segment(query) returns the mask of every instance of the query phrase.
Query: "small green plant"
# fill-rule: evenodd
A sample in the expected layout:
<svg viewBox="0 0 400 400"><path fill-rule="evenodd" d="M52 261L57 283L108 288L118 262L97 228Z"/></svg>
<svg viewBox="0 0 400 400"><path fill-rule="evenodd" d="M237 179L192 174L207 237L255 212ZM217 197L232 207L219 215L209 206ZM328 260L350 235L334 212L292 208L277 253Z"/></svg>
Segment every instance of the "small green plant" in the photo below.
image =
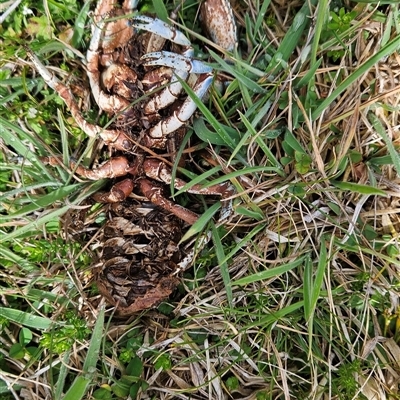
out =
<svg viewBox="0 0 400 400"><path fill-rule="evenodd" d="M264 391L260 392L258 392L256 396L256 400L268 400L269 396L268 392Z"/></svg>
<svg viewBox="0 0 400 400"><path fill-rule="evenodd" d="M291 132L287 131L285 135L284 141L282 143L282 148L285 149L287 156L282 159L282 161L285 165L291 162L294 162L294 166L297 171L301 174L306 174L311 167L312 163L312 158L293 135Z"/></svg>
<svg viewBox="0 0 400 400"><path fill-rule="evenodd" d="M327 51L327 55L335 62L340 59L345 55L347 50L344 42L347 36L353 36L352 28L352 24L358 14L357 11L347 11L343 6L338 12L332 11L329 12L330 19L325 30L322 35L323 39L327 40L332 37L336 39L339 44L345 48L342 49Z"/></svg>
<svg viewBox="0 0 400 400"><path fill-rule="evenodd" d="M239 387L239 380L234 376L230 376L232 377L228 377L225 381L225 383L227 387L230 392L237 390Z"/></svg>
<svg viewBox="0 0 400 400"><path fill-rule="evenodd" d="M64 241L62 238L55 238L51 240L39 239L28 242L15 244L13 247L14 252L26 258L28 261L37 263L48 262L52 262L54 259L65 263L69 261L74 254L80 254L79 259L75 260L81 265L90 265L90 257L85 253L79 252L81 251L81 247L80 243L76 242L69 243Z"/></svg>
<svg viewBox="0 0 400 400"><path fill-rule="evenodd" d="M31 358L37 355L39 350L37 346L28 345L31 344L33 337L32 331L28 328L23 327L20 331L18 337L18 342L12 345L9 350L9 354L10 358L15 359L21 359L25 357Z"/></svg>
<svg viewBox="0 0 400 400"><path fill-rule="evenodd" d="M18 7L17 11L13 13L7 19L5 24L6 29L3 33L4 37L11 39L18 37L24 34L44 40L51 40L55 32L53 28L49 23L43 4L29 0L24 0ZM62 0L59 2L51 2L47 6L54 23L64 23L73 20L77 15L81 6L80 2L76 0Z"/></svg>
<svg viewBox="0 0 400 400"><path fill-rule="evenodd" d="M342 363L339 367L337 373L337 378L333 381L336 393L341 400L348 400L353 399L357 392L359 400L364 400L368 399L361 393L358 393L360 386L358 382L355 378L355 374L361 373L361 364L359 360L355 360L349 363L350 362Z"/></svg>
<svg viewBox="0 0 400 400"><path fill-rule="evenodd" d="M330 11L329 15L331 19L328 24L328 28L333 32L337 33L337 34L345 32L350 29L352 23L357 16L357 11L353 11L347 12L345 7L340 8L338 14L334 11Z"/></svg>
<svg viewBox="0 0 400 400"><path fill-rule="evenodd" d="M91 331L87 326L86 321L78 317L75 312L76 311L71 310L66 312L64 316L65 326L59 327L48 332L44 332L40 340L41 347L57 354L63 353L70 349L77 342L81 342L88 338Z"/></svg>
<svg viewBox="0 0 400 400"><path fill-rule="evenodd" d="M121 378L111 385L111 391L119 398L126 398L129 396L133 399L135 399L139 391L139 390L144 391L148 388L148 384L142 379L143 368L143 364L142 360L138 357L133 357L130 361L126 368L125 367L124 373Z"/></svg>
<svg viewBox="0 0 400 400"><path fill-rule="evenodd" d="M126 342L120 347L119 359L123 364L127 364L136 357L136 353L143 343L143 336L138 329L133 329L128 333Z"/></svg>
<svg viewBox="0 0 400 400"><path fill-rule="evenodd" d="M161 368L163 370L170 370L171 368L171 360L168 354L160 354L156 359L154 366L157 370Z"/></svg>

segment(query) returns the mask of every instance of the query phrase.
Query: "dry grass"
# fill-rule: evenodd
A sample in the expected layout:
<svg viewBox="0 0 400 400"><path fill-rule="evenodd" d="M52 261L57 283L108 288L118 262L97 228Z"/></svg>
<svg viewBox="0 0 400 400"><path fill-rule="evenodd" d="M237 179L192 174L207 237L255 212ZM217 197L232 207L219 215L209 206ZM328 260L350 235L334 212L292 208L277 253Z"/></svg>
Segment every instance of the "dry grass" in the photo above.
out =
<svg viewBox="0 0 400 400"><path fill-rule="evenodd" d="M67 169L44 167L36 155L73 153L84 138L64 107L39 78L33 81L25 59L15 57L10 43L22 58L21 41L32 40L33 50L54 51L52 62L68 71L59 77L78 86L88 87L79 62L50 39L29 37L22 22L21 35L10 36L11 21L0 31L1 89L0 214L1 333L0 390L4 399L58 399L70 389L65 399L130 398L137 389L137 399L392 399L399 398L399 199L400 194L399 127L399 6L344 2L336 9L330 1L314 1L311 14L301 14L308 4L292 1L257 2L245 0L233 5L241 36L236 54L216 63L231 82L223 96L214 91L202 112L212 109L215 121L207 116L209 129L232 131L233 145L210 145L207 150L236 187L235 213L225 225L213 229L213 242L199 256L168 303L123 320L107 317L103 327L101 307L105 303L92 287L91 260L98 250L93 242L78 244L58 226L59 217L98 189L99 184L73 183ZM342 21L340 27L328 26L326 6ZM187 16L195 15L196 5L187 1ZM53 16L59 30L67 28L73 18L62 23ZM77 382L79 378L86 389L80 393ZM179 21L191 28L189 17Z"/></svg>

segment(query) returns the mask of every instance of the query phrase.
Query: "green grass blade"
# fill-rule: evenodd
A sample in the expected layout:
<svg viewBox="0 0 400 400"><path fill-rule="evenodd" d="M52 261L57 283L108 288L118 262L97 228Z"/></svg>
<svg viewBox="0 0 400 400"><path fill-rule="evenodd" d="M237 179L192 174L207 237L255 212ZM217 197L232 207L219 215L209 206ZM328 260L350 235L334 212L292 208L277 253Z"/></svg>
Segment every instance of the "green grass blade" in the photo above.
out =
<svg viewBox="0 0 400 400"><path fill-rule="evenodd" d="M400 158L399 153L394 146L392 141L387 134L385 128L378 118L373 113L369 113L368 117L377 133L381 136L384 141L386 145L394 167L397 173L397 176L400 176Z"/></svg>
<svg viewBox="0 0 400 400"><path fill-rule="evenodd" d="M278 322L283 318L294 313L296 311L300 309L304 306L304 301L298 301L300 302L293 303L277 311L272 312L261 318L255 322L248 325L248 327L260 326L264 328L271 329Z"/></svg>
<svg viewBox="0 0 400 400"><path fill-rule="evenodd" d="M193 124L193 129L197 136L206 143L210 143L216 145L226 145L226 141L214 132L207 128L202 118L196 118ZM240 140L239 133L234 129L226 125L220 124L220 125L226 132L230 137L235 144L238 145Z"/></svg>
<svg viewBox="0 0 400 400"><path fill-rule="evenodd" d="M163 0L152 0L154 9L156 13L158 18L167 23L170 24L169 19L169 14L166 8Z"/></svg>
<svg viewBox="0 0 400 400"><path fill-rule="evenodd" d="M240 240L240 242L236 244L236 245L226 256L221 262L226 262L234 257L235 254L247 244L260 232L264 229L265 229L266 224L259 224L253 228L244 238Z"/></svg>
<svg viewBox="0 0 400 400"><path fill-rule="evenodd" d="M318 2L318 0L310 0L309 2L305 2L294 18L293 22L272 59L266 69L266 73L272 72L276 74L286 67L289 59L292 55L295 48L301 39L303 32L310 22L310 14L311 16L310 6L315 6Z"/></svg>
<svg viewBox="0 0 400 400"><path fill-rule="evenodd" d="M83 36L84 36L87 28L86 27L86 22L88 18L88 13L91 5L91 1L86 1L83 6L78 15L75 22L73 34L71 41L71 46L75 48L80 48L82 44L83 40Z"/></svg>
<svg viewBox="0 0 400 400"><path fill-rule="evenodd" d="M370 195L387 196L387 193L383 190L367 185L365 185L354 183L349 182L331 181L332 184L339 189L345 191L349 191L357 193L364 195Z"/></svg>
<svg viewBox="0 0 400 400"><path fill-rule="evenodd" d="M38 270L38 268L35 264L16 254L11 250L8 247L0 245L0 248L1 258L5 259L14 263L24 270L27 272L25 273L31 273Z"/></svg>
<svg viewBox="0 0 400 400"><path fill-rule="evenodd" d="M322 237L320 251L318 255L318 265L317 270L315 274L315 279L313 279L312 263L310 259L306 260L305 267L305 271L304 300L305 318L309 323L315 311L317 303L321 290L323 282L323 278L328 264L327 257L326 242L324 237Z"/></svg>
<svg viewBox="0 0 400 400"><path fill-rule="evenodd" d="M71 156L69 152L68 139L68 133L65 128L64 120L62 114L58 109L57 111L58 121L60 128L60 134L62 149L62 153L63 161L64 165L69 165L70 159Z"/></svg>
<svg viewBox="0 0 400 400"><path fill-rule="evenodd" d="M306 312L306 319L308 323L309 343L310 353L312 348L313 332L314 334L313 327L314 327L313 320L318 301L322 287L324 278L325 272L328 266L326 243L324 236L321 239L321 246L319 256L318 265L313 286L313 289L309 298L305 298L305 310L307 302L309 305L308 316Z"/></svg>
<svg viewBox="0 0 400 400"><path fill-rule="evenodd" d="M104 182L99 181L90 185L86 190L81 192L74 202L71 203L48 213L38 219L16 229L15 230L0 237L0 243L4 243L23 235L29 232L33 234L33 232L39 232L42 227L47 223L56 220L63 215L71 208L71 204L79 204L83 200L88 197L97 192L101 186L103 186Z"/></svg>
<svg viewBox="0 0 400 400"><path fill-rule="evenodd" d="M45 150L40 142L33 137L29 135L18 127L9 123L4 118L0 117L0 137L4 140L6 144L14 148L16 152L20 155L24 157L38 169L45 176L49 179L53 179L53 177L49 174L48 170L45 166L40 160L37 154L32 151L19 137L19 136L25 139L31 143L37 148L41 148L43 154Z"/></svg>
<svg viewBox="0 0 400 400"><path fill-rule="evenodd" d="M283 177L284 173L281 168L271 167L256 166L254 167L248 167L235 171L226 174L209 182L204 184L204 188L231 180L238 177L242 176L246 174L252 175L258 173L275 173Z"/></svg>
<svg viewBox="0 0 400 400"><path fill-rule="evenodd" d="M386 45L379 51L372 56L365 62L361 65L342 82L317 108L312 114L312 120L316 120L326 108L328 108L338 96L352 85L356 83L363 75L367 73L370 68L372 67L382 59L388 56L397 50L400 46L400 36L398 36Z"/></svg>
<svg viewBox="0 0 400 400"><path fill-rule="evenodd" d="M87 355L83 367L83 373L76 378L62 400L79 400L83 399L91 383L95 379L96 365L99 359L100 348L103 340L104 318L105 313L104 308L102 308L96 321Z"/></svg>
<svg viewBox="0 0 400 400"><path fill-rule="evenodd" d="M221 202L217 202L214 204L203 213L199 218L189 229L185 234L180 241L180 243L181 243L196 235L197 235L202 232L204 228L210 221L213 217L216 212L221 208Z"/></svg>
<svg viewBox="0 0 400 400"><path fill-rule="evenodd" d="M177 77L177 78L182 85L184 89L192 99L195 103L198 108L203 114L208 122L212 125L216 132L221 138L225 144L227 146L231 148L235 148L235 144L229 135L218 121L210 110L205 105L196 95L190 86L184 81Z"/></svg>
<svg viewBox="0 0 400 400"><path fill-rule="evenodd" d="M261 8L259 13L258 13L256 21L255 21L253 30L255 33L260 32L260 30L261 26L265 19L265 15L268 8L270 4L270 0L265 0L261 2Z"/></svg>
<svg viewBox="0 0 400 400"><path fill-rule="evenodd" d="M316 72L319 68L323 60L324 59L320 58L313 64L311 64L310 68L307 72L295 85L296 89L299 89L305 86L310 84L310 86L314 84L314 81Z"/></svg>
<svg viewBox="0 0 400 400"><path fill-rule="evenodd" d="M281 265L281 266L269 269L265 271L250 275L232 282L232 285L247 285L247 284L264 280L283 274L295 268L304 263L306 256L302 256L294 261L286 264Z"/></svg>
<svg viewBox="0 0 400 400"><path fill-rule="evenodd" d="M311 300L313 287L312 272L313 274L312 267L313 265L311 260L308 256L305 260L304 265L304 274L303 278L304 282L303 289L304 287L304 312L307 317L306 319L308 323L311 313L311 305L312 301Z"/></svg>
<svg viewBox="0 0 400 400"><path fill-rule="evenodd" d="M223 71L227 72L233 76L237 79L239 83L254 93L266 93L266 89L265 89L242 73L238 70L239 64L234 67L229 64L220 57L214 52L210 49L209 51L211 55L221 66Z"/></svg>
<svg viewBox="0 0 400 400"><path fill-rule="evenodd" d="M24 326L40 330L45 330L49 328L53 323L51 319L35 315L22 311L10 308L0 307L0 317L4 318L17 324L20 324Z"/></svg>
<svg viewBox="0 0 400 400"><path fill-rule="evenodd" d="M270 149L266 146L263 138L259 135L254 126L255 121L251 124L247 117L239 112L241 119L248 130L245 134L242 139L238 144L237 148L233 152L228 164L230 164L237 152L244 144L248 134L252 136L252 137L256 137L256 142L264 152L268 159L268 160L274 167L279 169L281 174L284 174L283 169L279 162L275 156Z"/></svg>
<svg viewBox="0 0 400 400"><path fill-rule="evenodd" d="M218 230L216 228L214 222L211 225L212 238L214 245L215 250L217 257L219 266L223 280L226 292L227 299L229 308L232 308L233 301L233 297L230 277L228 263L227 264L224 250Z"/></svg>
<svg viewBox="0 0 400 400"><path fill-rule="evenodd" d="M312 68L316 67L317 63L316 59L320 40L321 33L329 17L329 13L327 11L329 8L328 0L320 0L318 3L318 11L316 17L314 17L315 21L315 29L314 34L312 40L311 52L310 57L310 64Z"/></svg>
<svg viewBox="0 0 400 400"><path fill-rule="evenodd" d="M85 398L85 395L93 379L92 375L90 374L81 375L76 378L70 388L62 399L65 400L81 400Z"/></svg>
<svg viewBox="0 0 400 400"><path fill-rule="evenodd" d="M0 216L0 222L16 218L20 218L25 215L30 214L38 210L46 207L59 201L63 199L70 194L76 193L86 184L76 184L72 185L69 185L55 190L51 193L37 198L30 197L31 203L25 206L20 209L15 213L4 216Z"/></svg>
<svg viewBox="0 0 400 400"><path fill-rule="evenodd" d="M99 357L100 347L104 337L103 333L104 325L105 310L103 306L100 311L97 318L94 328L90 344L85 362L83 366L83 371L89 373L95 370Z"/></svg>
<svg viewBox="0 0 400 400"><path fill-rule="evenodd" d="M54 398L56 399L60 399L62 398L62 394L64 390L64 385L69 371L68 368L71 352L71 350L69 350L64 354L62 362L60 366L58 377L55 386Z"/></svg>
<svg viewBox="0 0 400 400"><path fill-rule="evenodd" d="M0 201L4 201L15 196L40 189L47 188L52 188L60 186L62 186L62 182L56 183L58 182L44 182L42 183L36 183L31 185L27 185L23 187L16 188L16 189L5 192L3 195L0 195ZM15 170L4 164L0 163L0 170L4 171L8 169Z"/></svg>
<svg viewBox="0 0 400 400"><path fill-rule="evenodd" d="M257 173L269 172L273 172L283 176L283 170L273 167L256 167L249 167L228 173L211 181L204 183L205 179L209 178L213 174L221 170L221 167L215 167L210 170L206 171L200 175L194 178L186 184L178 191L174 194L177 195L186 192L195 184L203 184L201 188L206 188L215 185L226 182L233 179L247 174L251 175Z"/></svg>
<svg viewBox="0 0 400 400"><path fill-rule="evenodd" d="M9 387L6 382L2 379L0 377L0 394L5 394L4 399L6 400L11 399L11 393ZM17 392L23 388L23 386L18 384L16 384L12 385L12 387L15 392Z"/></svg>

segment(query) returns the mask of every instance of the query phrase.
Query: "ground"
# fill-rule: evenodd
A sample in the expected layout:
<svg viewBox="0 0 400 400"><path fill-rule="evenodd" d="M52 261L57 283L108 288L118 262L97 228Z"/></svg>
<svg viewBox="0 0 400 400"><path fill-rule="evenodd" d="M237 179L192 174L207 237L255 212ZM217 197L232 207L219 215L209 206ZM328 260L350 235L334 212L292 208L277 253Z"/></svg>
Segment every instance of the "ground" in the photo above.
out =
<svg viewBox="0 0 400 400"><path fill-rule="evenodd" d="M224 57L203 37L198 18L198 1L186 0L176 20L194 43L196 56L210 63L229 83L222 93L214 87L191 123L186 138L190 170L185 178L193 182L228 180L235 186L234 213L226 223L213 225L211 216L218 217L213 199L184 193L173 198L203 215L201 226L212 234L212 240L199 255L168 300L156 307L120 320L113 316L93 281L93 264L100 252L95 233L107 218L103 206L94 204L90 197L108 182L89 182L72 175L68 169L68 156L85 154L81 161L88 164L107 153L80 131L65 105L32 69L23 46L28 45L73 91L86 118L104 126L108 122L92 102L83 62L90 35L88 11L93 5L72 0L36 4L25 0L3 20L0 30L0 216L1 326L0 391L4 399L291 399L382 399L399 397L399 187L398 59L400 6L396 3L377 6L377 2L321 1L236 1L232 4L240 35L235 52ZM177 4L140 2L140 11L167 15ZM57 167L43 164L39 156L60 155L65 163ZM74 219L88 203L92 206L86 220ZM199 236L199 226L188 231Z"/></svg>

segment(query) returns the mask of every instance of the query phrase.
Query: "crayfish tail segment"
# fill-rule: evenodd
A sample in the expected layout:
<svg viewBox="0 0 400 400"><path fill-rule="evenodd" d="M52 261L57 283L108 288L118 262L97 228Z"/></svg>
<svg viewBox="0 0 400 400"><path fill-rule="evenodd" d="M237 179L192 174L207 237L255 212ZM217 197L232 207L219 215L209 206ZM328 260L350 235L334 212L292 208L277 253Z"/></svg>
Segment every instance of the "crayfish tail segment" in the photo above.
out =
<svg viewBox="0 0 400 400"><path fill-rule="evenodd" d="M144 171L148 177L159 181L167 184L171 184L172 180L172 176L170 168L166 164L155 159L149 159L144 160L143 167ZM207 187L204 187L200 184L195 184L186 190L190 193L206 195L218 195L223 198L227 198L234 195L236 193L234 187L228 182L227 182ZM174 177L174 187L179 190L183 188L187 183L180 178Z"/></svg>
<svg viewBox="0 0 400 400"><path fill-rule="evenodd" d="M141 179L139 182L141 192L154 204L172 213L190 225L193 225L198 219L198 215L195 213L169 200L163 196L161 188L157 186L149 180L145 179Z"/></svg>
<svg viewBox="0 0 400 400"><path fill-rule="evenodd" d="M124 176L128 174L131 171L132 167L126 157L120 157L113 158L107 161L99 167L92 169L88 169L82 166L76 164L75 160L71 159L70 164L71 168L79 175L85 178L92 180L97 180L107 178L114 178Z"/></svg>
<svg viewBox="0 0 400 400"><path fill-rule="evenodd" d="M97 279L97 284L99 291L108 301L112 305L116 307L116 312L119 317L128 317L137 312L155 307L161 302L168 298L178 285L181 280L175 276L166 276L161 278L155 287L147 291L145 296L135 298L135 299L131 304L127 305L125 299L121 298L120 301L116 300L116 296L112 296L110 292L110 288L106 285L103 279Z"/></svg>
<svg viewBox="0 0 400 400"><path fill-rule="evenodd" d="M113 185L109 192L99 192L93 195L94 201L101 203L117 203L122 201L126 199L132 192L134 188L134 184L132 180L128 178L124 180Z"/></svg>
<svg viewBox="0 0 400 400"><path fill-rule="evenodd" d="M216 195L221 196L222 202L222 208L219 220L221 222L227 220L233 211L232 202L232 198L237 192L230 182L225 182L220 184L204 187L200 184L196 184L187 189L187 192L195 194L210 195ZM143 163L143 169L145 173L149 178L168 184L172 184L172 174L170 169L166 164L155 159L148 158ZM183 180L177 177L174 177L174 187L178 190L182 189L187 183Z"/></svg>

